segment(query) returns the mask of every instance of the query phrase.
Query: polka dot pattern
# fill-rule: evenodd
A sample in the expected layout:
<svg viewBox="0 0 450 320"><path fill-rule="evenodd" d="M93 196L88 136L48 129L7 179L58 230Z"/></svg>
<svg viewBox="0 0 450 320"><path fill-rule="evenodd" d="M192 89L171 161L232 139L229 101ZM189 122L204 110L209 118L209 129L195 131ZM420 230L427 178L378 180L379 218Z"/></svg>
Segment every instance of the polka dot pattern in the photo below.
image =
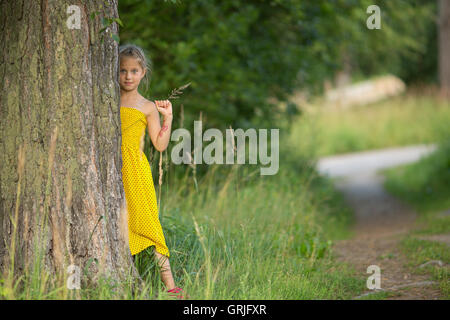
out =
<svg viewBox="0 0 450 320"><path fill-rule="evenodd" d="M159 219L159 214L157 205L156 196L150 165L145 155L140 146L141 140L145 134L145 129L147 125L146 115L137 109L129 107L120 107L122 138L121 150L123 163L122 168L122 173L123 183L128 212L129 247L132 255L136 254L148 247L154 245L157 252L168 257L170 256Z"/></svg>

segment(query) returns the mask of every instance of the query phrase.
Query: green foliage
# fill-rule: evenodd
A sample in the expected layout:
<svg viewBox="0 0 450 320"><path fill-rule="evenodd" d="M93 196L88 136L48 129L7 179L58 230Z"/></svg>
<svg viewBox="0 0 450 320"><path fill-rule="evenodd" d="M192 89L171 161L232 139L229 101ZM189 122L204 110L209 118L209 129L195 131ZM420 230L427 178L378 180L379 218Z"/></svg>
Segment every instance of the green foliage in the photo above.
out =
<svg viewBox="0 0 450 320"><path fill-rule="evenodd" d="M326 10L328 1L321 0L315 3L294 1L184 1L174 5L168 2L127 0L119 3L120 17L127 25L121 32L121 40L142 46L149 54L154 66L154 77L150 97L155 98L166 95L172 88L191 82L191 87L180 101L184 106L187 124L201 112L208 118L208 127L224 128L230 126L244 128L274 124L278 111L267 99L273 97L287 101L287 96L297 86L304 86L320 88L322 79L337 66L333 44L338 42L335 16L332 10Z"/></svg>
<svg viewBox="0 0 450 320"><path fill-rule="evenodd" d="M119 13L126 26L120 32L122 41L136 43L144 48L153 62L155 78L147 95L151 100L166 96L172 89L188 82L193 83L175 107L175 117L179 116L179 103L184 105L186 123L190 123L202 113L207 119L207 127L225 128L230 126L243 128L273 126L280 118L287 117L292 108L281 111L268 101L275 96L280 101L289 102L289 94L296 88L308 89L313 94L321 91L323 80L332 78L336 70L341 69L343 59L349 59L354 73L363 77L389 72L400 76L409 81L434 79L436 67L436 0L410 0L388 1L360 0L310 1L278 0L219 0L159 1L120 0ZM369 15L365 10L371 4L378 4L381 10L381 30L370 30L365 26Z"/></svg>
<svg viewBox="0 0 450 320"><path fill-rule="evenodd" d="M425 213L448 209L450 206L450 200L448 195L450 194L450 137L440 142L440 143L437 151L423 158L418 162L390 169L385 171L387 178L385 183L388 190L392 193L414 206L420 212Z"/></svg>
<svg viewBox="0 0 450 320"><path fill-rule="evenodd" d="M399 0L395 1L373 0L357 0L358 5L352 7L350 16L339 15L340 23L346 24L347 36L342 44L349 53L354 68L365 77L377 74L390 73L398 76L408 83L413 82L427 82L436 80L437 60L438 53L437 48L437 0ZM368 15L364 9L373 4L378 5L381 10L381 30L369 30L364 26Z"/></svg>

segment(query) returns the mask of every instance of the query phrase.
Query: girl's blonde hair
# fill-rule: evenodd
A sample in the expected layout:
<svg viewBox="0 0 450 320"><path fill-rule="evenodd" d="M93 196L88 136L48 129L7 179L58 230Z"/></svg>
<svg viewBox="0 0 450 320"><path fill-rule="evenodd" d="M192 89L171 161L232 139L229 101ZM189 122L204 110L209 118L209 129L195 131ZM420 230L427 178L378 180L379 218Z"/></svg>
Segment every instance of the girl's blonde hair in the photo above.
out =
<svg viewBox="0 0 450 320"><path fill-rule="evenodd" d="M149 90L148 89L149 83L149 76L151 73L151 60L146 57L145 51L141 48L133 44L126 44L119 47L119 63L123 57L131 57L136 58L142 69L146 71L145 75L143 79L145 83L145 91Z"/></svg>

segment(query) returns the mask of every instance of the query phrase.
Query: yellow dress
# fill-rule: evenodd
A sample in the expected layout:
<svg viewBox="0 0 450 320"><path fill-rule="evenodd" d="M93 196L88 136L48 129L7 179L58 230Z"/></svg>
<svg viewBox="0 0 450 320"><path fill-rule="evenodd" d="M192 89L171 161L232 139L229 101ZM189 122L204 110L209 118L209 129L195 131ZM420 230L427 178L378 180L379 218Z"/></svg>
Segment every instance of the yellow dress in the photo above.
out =
<svg viewBox="0 0 450 320"><path fill-rule="evenodd" d="M154 245L157 252L169 257L169 251L166 245L164 236L159 219L159 215L151 170L149 163L144 153L140 147L141 138L145 135L145 130L147 126L147 121L144 113L139 110L134 108L121 106L120 108L122 139L121 149L123 162L122 169L122 173L123 183L128 212L129 247L132 255L136 254L148 247Z"/></svg>

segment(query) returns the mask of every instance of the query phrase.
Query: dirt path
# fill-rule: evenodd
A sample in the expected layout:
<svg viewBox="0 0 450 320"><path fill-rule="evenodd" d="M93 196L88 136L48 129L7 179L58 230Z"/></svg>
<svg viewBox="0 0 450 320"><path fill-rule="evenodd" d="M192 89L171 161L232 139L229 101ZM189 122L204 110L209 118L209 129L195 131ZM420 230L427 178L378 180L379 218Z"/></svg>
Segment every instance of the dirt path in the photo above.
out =
<svg viewBox="0 0 450 320"><path fill-rule="evenodd" d="M336 181L337 188L342 191L345 198L354 210L356 222L355 227L355 236L351 239L336 242L333 248L340 261L345 262L354 267L357 274L367 278L372 274L367 272L367 268L372 265L378 266L381 271L381 289L395 294L386 299L439 299L440 293L428 275L419 275L409 272L405 265L407 261L405 256L399 251L399 241L404 234L415 227L416 212L386 192L383 187L383 177L376 173L380 168L415 161L423 155L435 149L425 145L405 148L391 149L351 154L321 159L319 163L319 170L331 176L340 178ZM374 290L368 290L364 295L374 293Z"/></svg>

